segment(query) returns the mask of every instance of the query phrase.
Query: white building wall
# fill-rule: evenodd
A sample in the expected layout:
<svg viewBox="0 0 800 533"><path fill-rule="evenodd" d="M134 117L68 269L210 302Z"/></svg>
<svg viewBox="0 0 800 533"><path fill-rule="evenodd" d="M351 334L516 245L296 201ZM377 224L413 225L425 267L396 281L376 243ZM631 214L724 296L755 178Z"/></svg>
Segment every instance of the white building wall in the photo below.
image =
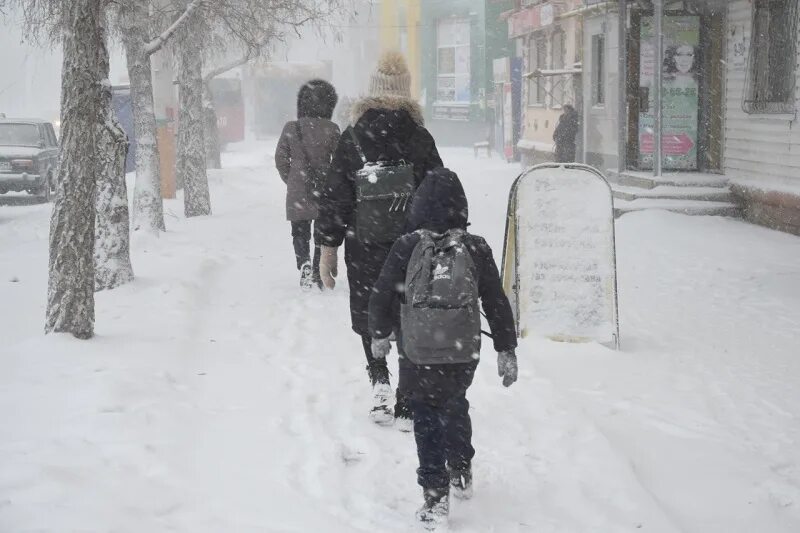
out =
<svg viewBox="0 0 800 533"><path fill-rule="evenodd" d="M753 5L749 0L733 0L728 4L727 49L725 144L723 157L725 174L734 182L752 188L800 193L800 128L797 113L780 115L766 114L748 114L743 109L749 64L750 38L752 29ZM800 102L800 78L797 83L796 98ZM800 68L796 74L800 77Z"/></svg>
<svg viewBox="0 0 800 533"><path fill-rule="evenodd" d="M614 10L598 15L588 16L584 19L583 36L583 94L585 127L584 132L584 147L586 155L586 163L596 167L602 171L616 167L618 163L618 140L619 122L618 117L619 97L619 71L617 58L619 54L618 23L618 13ZM605 35L604 87L605 101L601 106L593 103L592 85L597 67L594 63L592 51L592 39L594 35Z"/></svg>

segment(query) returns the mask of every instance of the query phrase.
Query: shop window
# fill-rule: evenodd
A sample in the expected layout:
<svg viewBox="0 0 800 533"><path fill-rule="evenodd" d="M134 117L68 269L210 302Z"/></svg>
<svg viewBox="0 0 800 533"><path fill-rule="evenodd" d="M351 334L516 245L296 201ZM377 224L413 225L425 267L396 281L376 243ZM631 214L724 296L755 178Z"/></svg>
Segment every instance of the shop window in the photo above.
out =
<svg viewBox="0 0 800 533"><path fill-rule="evenodd" d="M551 65L553 70L563 70L565 67L565 46L566 38L564 32L559 29L552 34ZM564 102L566 85L568 77L564 75L559 75L552 78L552 105L560 107Z"/></svg>
<svg viewBox="0 0 800 533"><path fill-rule="evenodd" d="M605 104L605 79L606 75L605 68L605 36L601 34L592 36L592 103L596 106L601 106Z"/></svg>
<svg viewBox="0 0 800 533"><path fill-rule="evenodd" d="M531 38L529 44L529 61L530 72L532 73L540 69L546 69L546 41L543 39ZM542 77L532 76L529 78L528 105L545 105L545 85L544 87L545 79Z"/></svg>
<svg viewBox="0 0 800 533"><path fill-rule="evenodd" d="M442 103L460 103L467 104L471 101L470 82L470 23L468 19L444 19L437 22L437 90L436 101Z"/></svg>
<svg viewBox="0 0 800 533"><path fill-rule="evenodd" d="M798 0L755 0L754 4L752 38L751 36L749 70L744 108L747 113L793 113L795 109L796 55L796 44L798 32Z"/></svg>

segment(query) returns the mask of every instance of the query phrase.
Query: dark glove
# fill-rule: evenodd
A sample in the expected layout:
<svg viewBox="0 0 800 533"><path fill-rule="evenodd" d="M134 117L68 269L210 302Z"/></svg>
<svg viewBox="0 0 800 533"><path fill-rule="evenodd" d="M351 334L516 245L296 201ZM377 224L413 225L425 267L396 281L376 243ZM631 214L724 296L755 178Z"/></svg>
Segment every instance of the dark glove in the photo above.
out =
<svg viewBox="0 0 800 533"><path fill-rule="evenodd" d="M497 361L498 365L498 375L503 378L503 384L506 388L518 380L518 369L517 358L513 350L507 351L499 352Z"/></svg>
<svg viewBox="0 0 800 533"><path fill-rule="evenodd" d="M391 345L388 337L383 339L379 339L373 338L371 342L371 349L372 355L374 359L385 359L391 350Z"/></svg>

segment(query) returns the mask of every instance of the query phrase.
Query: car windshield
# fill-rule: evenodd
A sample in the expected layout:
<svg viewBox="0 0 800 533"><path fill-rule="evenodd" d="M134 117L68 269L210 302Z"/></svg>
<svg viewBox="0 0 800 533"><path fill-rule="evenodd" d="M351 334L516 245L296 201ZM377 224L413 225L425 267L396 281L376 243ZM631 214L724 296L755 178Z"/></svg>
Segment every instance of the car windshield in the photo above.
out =
<svg viewBox="0 0 800 533"><path fill-rule="evenodd" d="M40 142L39 130L35 124L7 123L0 123L0 146L4 145L19 146L38 146Z"/></svg>

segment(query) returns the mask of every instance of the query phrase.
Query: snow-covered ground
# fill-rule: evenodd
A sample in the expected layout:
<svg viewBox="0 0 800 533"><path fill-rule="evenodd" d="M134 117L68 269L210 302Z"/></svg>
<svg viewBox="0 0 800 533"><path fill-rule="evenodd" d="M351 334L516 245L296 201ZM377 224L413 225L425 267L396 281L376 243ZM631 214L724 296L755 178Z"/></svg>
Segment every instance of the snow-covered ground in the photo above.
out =
<svg viewBox="0 0 800 533"><path fill-rule="evenodd" d="M287 224L284 220L284 189L274 170L270 145L242 145L225 157L226 169L210 175L214 216L186 221L179 201L166 202L168 232L159 238L137 235L133 247L135 283L97 296L97 337L90 342L43 334L49 205L0 208L0 531L105 532L408 531L421 498L415 479L416 454L412 436L371 424L366 417L370 396L359 339L350 332L345 280L331 294L300 294ZM644 212L625 215L617 224L622 351L617 353L596 345L571 345L526 339L519 351L521 378L510 390L501 387L489 344L470 393L476 450L474 500L452 503L451 530L481 532L800 532L800 239L733 220ZM471 202L472 230L487 237L500 260L507 192L518 169L497 160L474 160L469 150L443 150L444 161L462 176Z"/></svg>

